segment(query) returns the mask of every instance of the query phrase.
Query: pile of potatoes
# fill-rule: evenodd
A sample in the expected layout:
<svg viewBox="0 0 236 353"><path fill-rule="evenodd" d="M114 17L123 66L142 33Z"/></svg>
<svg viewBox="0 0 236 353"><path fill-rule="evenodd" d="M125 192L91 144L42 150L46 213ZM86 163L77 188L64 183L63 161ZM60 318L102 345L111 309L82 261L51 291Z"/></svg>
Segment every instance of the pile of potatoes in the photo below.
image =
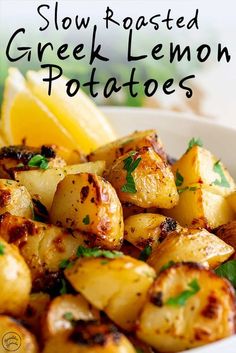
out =
<svg viewBox="0 0 236 353"><path fill-rule="evenodd" d="M236 300L234 288L227 279L218 276L213 270L235 256L236 244L236 184L222 163L207 150L194 143L172 166L155 129L135 133L101 147L87 156L78 155L73 164L59 156L55 148L46 158L48 163L46 168L29 166L29 157L40 154L36 148L18 146L4 147L0 152L0 330L0 352L8 352L15 343L6 339L6 334L13 332L19 336L17 352L38 353L97 353L101 352L114 353L173 353L199 346L233 335L236 330ZM51 151L52 147L42 147L41 151Z"/></svg>

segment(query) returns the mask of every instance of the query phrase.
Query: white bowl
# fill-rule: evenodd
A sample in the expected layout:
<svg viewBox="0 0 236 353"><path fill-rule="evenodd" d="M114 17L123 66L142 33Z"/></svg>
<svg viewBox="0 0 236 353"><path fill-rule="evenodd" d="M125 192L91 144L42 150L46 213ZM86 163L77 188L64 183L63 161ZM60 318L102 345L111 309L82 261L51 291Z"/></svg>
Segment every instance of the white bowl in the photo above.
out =
<svg viewBox="0 0 236 353"><path fill-rule="evenodd" d="M179 157L186 149L189 140L193 137L200 137L205 147L210 149L217 157L221 158L224 163L229 169L232 174L236 177L236 163L233 156L234 149L236 149L236 129L232 129L216 123L204 118L192 115L165 111L153 109L139 108L107 108L103 108L103 110L110 120L116 131L119 136L123 136L135 130L140 130L156 128L165 146L168 153L173 157ZM195 353L236 353L236 336L229 338L196 349L185 351Z"/></svg>

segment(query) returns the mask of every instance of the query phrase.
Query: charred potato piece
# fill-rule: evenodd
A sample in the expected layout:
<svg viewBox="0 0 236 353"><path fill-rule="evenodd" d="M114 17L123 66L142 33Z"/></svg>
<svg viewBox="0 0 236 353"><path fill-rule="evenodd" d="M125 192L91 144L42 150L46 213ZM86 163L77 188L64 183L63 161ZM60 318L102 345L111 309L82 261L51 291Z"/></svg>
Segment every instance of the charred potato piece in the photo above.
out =
<svg viewBox="0 0 236 353"><path fill-rule="evenodd" d="M206 267L215 268L220 264L227 260L234 252L234 249L216 236L203 229L202 230L196 229L182 229L181 233L174 233L167 235L165 239L154 249L148 260L148 264L151 266L159 273L162 267L170 261L176 262L187 261L200 263Z"/></svg>
<svg viewBox="0 0 236 353"><path fill-rule="evenodd" d="M145 146L148 147L152 147L155 151L162 159L166 161L167 159L166 153L164 151L162 143L157 134L156 130L147 130L145 131L135 132L132 134L100 147L89 155L88 158L90 161L105 160L107 169L109 169L114 161L121 156L131 151L135 151Z"/></svg>
<svg viewBox="0 0 236 353"><path fill-rule="evenodd" d="M196 184L189 188L183 189L179 196L179 203L173 208L169 210L163 210L164 214L175 219L183 226L190 226L210 229L214 229L223 224L227 223L235 218L235 215L226 198L219 194L213 193L209 187L207 188L200 184Z"/></svg>
<svg viewBox="0 0 236 353"><path fill-rule="evenodd" d="M16 245L19 249L30 269L33 283L34 290L39 291L54 285L55 283L62 260L73 258L79 245L87 246L87 242L85 237L77 232L72 233L61 228L51 225L29 220L25 218L13 216L9 214L0 215L0 234L8 243Z"/></svg>
<svg viewBox="0 0 236 353"><path fill-rule="evenodd" d="M105 169L105 161L98 161L96 162L90 162L81 164L73 165L66 166L62 168L51 168L46 170L42 170L16 171L14 175L15 180L26 187L32 197L32 198L36 198L50 211L54 195L56 191L58 183L63 180L66 175L75 174L83 172L93 173L95 174L102 175Z"/></svg>
<svg viewBox="0 0 236 353"><path fill-rule="evenodd" d="M154 283L149 293L149 298L142 310L137 327L137 334L140 339L154 347L160 352L164 352L173 353L199 346L227 337L235 333L235 296L233 288L230 283L226 280L217 276L212 272L196 264L190 263L177 264L162 272Z"/></svg>
<svg viewBox="0 0 236 353"><path fill-rule="evenodd" d="M114 322L124 329L131 330L134 326L137 316L145 302L147 292L155 277L155 271L144 262L135 259L128 256L122 256L114 259L94 258L79 258L75 263L73 267L65 270L65 276L74 288L78 291L92 304L97 308L104 311Z"/></svg>
<svg viewBox="0 0 236 353"><path fill-rule="evenodd" d="M7 212L17 216L23 216L29 218L33 218L33 205L30 194L24 186L20 186L16 181L4 179L0 179L0 214Z"/></svg>
<svg viewBox="0 0 236 353"><path fill-rule="evenodd" d="M79 294L78 295L64 294L66 295L59 296L52 300L50 304L47 309L42 321L42 329L44 340L47 340L51 337L66 330L71 330L73 327L75 322L80 320L85 321L99 320L99 311L91 306L86 300L86 299Z"/></svg>
<svg viewBox="0 0 236 353"><path fill-rule="evenodd" d="M20 169L31 169L28 165L30 159L39 154L47 158L50 167L62 167L67 163L61 158L56 156L56 153L53 146L49 146L45 145L40 148L36 147L31 147L23 145L19 145L15 146L8 146L0 148L0 178L12 179L14 175L14 171Z"/></svg>
<svg viewBox="0 0 236 353"><path fill-rule="evenodd" d="M236 250L236 221L232 221L228 223L219 227L216 231L216 235L226 243L234 248L235 252ZM233 256L236 260L236 253L234 253Z"/></svg>
<svg viewBox="0 0 236 353"><path fill-rule="evenodd" d="M119 198L123 202L128 202L140 207L148 208L152 207L165 208L173 208L178 202L179 197L172 172L170 168L164 160L151 148L141 148L138 152L128 153L118 158L113 164L107 177L107 178L115 188Z"/></svg>
<svg viewBox="0 0 236 353"><path fill-rule="evenodd" d="M32 293L30 296L28 305L21 319L25 326L32 332L33 332L36 337L40 338L41 336L41 330L40 323L42 319L42 318L45 314L48 306L51 300L49 294L41 292L37 293Z"/></svg>
<svg viewBox="0 0 236 353"><path fill-rule="evenodd" d="M0 352L4 353L5 352L13 351L17 351L17 353L38 353L39 351L37 343L35 337L25 328L19 323L11 318L7 316L0 316L0 337L1 343Z"/></svg>
<svg viewBox="0 0 236 353"><path fill-rule="evenodd" d="M123 224L122 207L114 189L109 182L95 174L85 173L81 173L77 175L68 175L58 185L53 201L50 213L50 218L53 224L89 233L95 240L95 245L103 248L112 249L120 248L123 240Z"/></svg>
<svg viewBox="0 0 236 353"><path fill-rule="evenodd" d="M212 192L225 196L229 195L235 190L236 186L233 179L227 170L221 162L209 151L203 148L198 146L194 146L179 159L172 167L173 172L175 176L179 173L183 179L182 183L179 187L183 188L192 184L199 183L210 187ZM224 176L224 182L222 182L222 173Z"/></svg>
<svg viewBox="0 0 236 353"><path fill-rule="evenodd" d="M29 296L31 288L31 278L29 269L26 264L23 258L19 253L18 249L13 246L8 244L0 237L0 269L1 267L0 276L0 313L7 314L15 316L19 316L23 313L27 306L29 300Z"/></svg>
<svg viewBox="0 0 236 353"><path fill-rule="evenodd" d="M67 332L56 335L47 342L43 351L43 353L89 353L136 353L136 351L132 345L126 337L116 329L116 327L112 325L107 325L94 322L78 322L76 326L74 327L72 332Z"/></svg>
<svg viewBox="0 0 236 353"><path fill-rule="evenodd" d="M174 231L179 232L181 228L174 219L158 214L146 213L140 213L140 214L128 217L124 223L124 235L125 239L138 248L142 250L147 246L149 246L153 249L165 238L167 234Z"/></svg>

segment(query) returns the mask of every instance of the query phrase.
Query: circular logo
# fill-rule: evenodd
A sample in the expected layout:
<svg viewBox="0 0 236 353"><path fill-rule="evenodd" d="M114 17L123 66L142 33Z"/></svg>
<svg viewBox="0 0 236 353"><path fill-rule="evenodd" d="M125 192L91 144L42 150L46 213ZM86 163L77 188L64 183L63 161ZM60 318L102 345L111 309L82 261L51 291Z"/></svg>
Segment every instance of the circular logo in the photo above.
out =
<svg viewBox="0 0 236 353"><path fill-rule="evenodd" d="M10 352L12 352L16 351L20 348L21 344L21 337L15 332L7 332L2 338L2 345L4 349Z"/></svg>

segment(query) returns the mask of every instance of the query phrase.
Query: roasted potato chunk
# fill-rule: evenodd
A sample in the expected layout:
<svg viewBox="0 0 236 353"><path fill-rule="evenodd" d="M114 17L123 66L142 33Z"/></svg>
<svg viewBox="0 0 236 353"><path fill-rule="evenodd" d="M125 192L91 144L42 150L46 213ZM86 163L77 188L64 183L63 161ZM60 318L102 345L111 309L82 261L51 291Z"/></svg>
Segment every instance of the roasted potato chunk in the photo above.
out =
<svg viewBox="0 0 236 353"><path fill-rule="evenodd" d="M92 258L79 258L73 267L65 270L65 276L74 288L78 291L92 304L97 308L104 311L113 321L121 327L127 330L131 330L134 326L137 316L144 304L147 292L155 277L155 271L144 262L135 259L128 256L122 256L114 259Z"/></svg>
<svg viewBox="0 0 236 353"><path fill-rule="evenodd" d="M77 230L83 231L91 234L91 237L95 238L95 245L110 249L120 248L123 240L123 224L122 207L114 189L106 180L94 174L86 173L81 173L77 175L68 175L58 185L53 201L50 213L50 218L53 224L54 224Z"/></svg>
<svg viewBox="0 0 236 353"><path fill-rule="evenodd" d="M16 171L14 177L20 184L25 186L29 192L32 197L39 199L42 204L50 211L54 195L56 191L58 183L63 180L66 175L75 174L83 172L94 173L100 175L104 172L105 168L105 161L98 161L93 163L92 162L74 165L66 166L62 168L51 168L46 170L42 170Z"/></svg>
<svg viewBox="0 0 236 353"><path fill-rule="evenodd" d="M157 274L165 264L166 265L169 261L178 262L184 261L197 262L207 267L215 268L220 264L225 261L234 253L234 249L216 236L203 229L182 229L181 233L172 233L166 236L164 240L152 252L148 260L148 264L156 270Z"/></svg>
<svg viewBox="0 0 236 353"><path fill-rule="evenodd" d="M140 339L156 348L160 352L177 352L206 344L229 336L235 334L235 296L233 288L230 283L226 280L217 276L212 272L196 264L190 263L176 264L161 273L152 286L149 293L149 299L144 306L137 327L137 334Z"/></svg>
<svg viewBox="0 0 236 353"><path fill-rule="evenodd" d="M121 156L131 151L135 151L145 146L148 147L152 147L157 154L164 160L166 161L167 159L166 153L164 152L163 145L160 139L157 134L156 130L147 130L143 131L135 132L132 134L105 145L92 152L88 157L89 161L105 160L107 169L109 169L114 161Z"/></svg>
<svg viewBox="0 0 236 353"><path fill-rule="evenodd" d="M0 290L0 314L7 314L15 316L20 316L24 311L27 305L29 300L29 296L31 288L31 278L29 269L26 264L24 260L20 254L17 248L7 243L0 237L0 283L1 283Z"/></svg>
<svg viewBox="0 0 236 353"><path fill-rule="evenodd" d="M128 218L130 216L142 213L156 213L157 211L158 210L154 207L150 208L142 208L133 204L127 202L123 202L125 203L122 203L123 215L124 219Z"/></svg>
<svg viewBox="0 0 236 353"><path fill-rule="evenodd" d="M136 351L132 345L126 337L121 333L112 325L107 325L94 322L78 322L74 328L72 332L67 332L56 335L47 342L43 351L43 353L89 353L136 353Z"/></svg>
<svg viewBox="0 0 236 353"><path fill-rule="evenodd" d="M39 293L33 293L30 295L29 302L25 311L22 317L21 316L21 320L24 324L36 337L41 338L41 328L40 323L42 319L42 318L45 314L48 306L51 300L49 294L41 292L37 292Z"/></svg>
<svg viewBox="0 0 236 353"><path fill-rule="evenodd" d="M0 178L13 179L15 170L30 169L28 165L29 161L36 155L40 155L44 157L48 160L48 167L62 167L66 164L64 160L57 156L53 146L44 145L40 148L36 147L31 147L23 145L19 145L15 146L8 146L0 148Z"/></svg>
<svg viewBox="0 0 236 353"><path fill-rule="evenodd" d="M39 351L37 343L35 337L25 328L16 321L11 318L7 316L0 316L0 337L1 343L0 352L3 353L11 351L17 351L17 353L38 353Z"/></svg>
<svg viewBox="0 0 236 353"><path fill-rule="evenodd" d="M86 300L86 299L79 294L77 295L66 294L66 295L59 296L52 300L44 317L42 321L42 329L44 340L47 340L51 337L66 330L71 330L74 326L75 322L80 320L83 321L93 321L99 320L99 311L91 306Z"/></svg>
<svg viewBox="0 0 236 353"><path fill-rule="evenodd" d="M33 218L33 205L30 194L24 186L20 186L16 181L4 179L0 179L0 214L7 212L17 216L23 216L29 218Z"/></svg>
<svg viewBox="0 0 236 353"><path fill-rule="evenodd" d="M189 188L184 190L180 193L179 202L175 207L169 210L163 210L163 213L168 216L172 217L178 221L182 226L190 226L210 229L214 229L223 224L227 223L235 218L235 215L226 198L219 194L213 193L209 188L205 188L202 184L196 184Z"/></svg>
<svg viewBox="0 0 236 353"><path fill-rule="evenodd" d="M8 213L0 216L0 234L8 243L16 245L19 249L30 269L33 283L34 290L39 291L54 286L58 273L61 261L67 259L73 258L79 245L87 246L87 242L85 237L77 232L72 233L61 228L55 226L29 220L25 218L13 216Z"/></svg>
<svg viewBox="0 0 236 353"><path fill-rule="evenodd" d="M181 230L181 228L174 219L158 214L146 213L139 213L141 214L131 216L127 218L124 223L124 235L125 239L138 248L142 250L147 246L149 246L153 249L165 238L167 234L174 231L177 232Z"/></svg>
<svg viewBox="0 0 236 353"><path fill-rule="evenodd" d="M170 208L174 207L177 203L179 198L176 187L173 175L170 168L153 149L144 147L136 152L128 153L118 158L112 165L109 173L107 177L116 190L119 198L122 202L129 202L140 207L149 208L149 207Z"/></svg>
<svg viewBox="0 0 236 353"><path fill-rule="evenodd" d="M199 183L211 187L211 191L220 195L225 196L229 195L235 190L236 186L233 179L227 170L221 162L209 151L203 148L198 146L194 146L179 159L172 167L173 172L178 180L178 175L182 175L181 181L179 178L179 183L181 188L192 185L192 184Z"/></svg>
<svg viewBox="0 0 236 353"><path fill-rule="evenodd" d="M220 226L216 231L216 235L226 243L234 248L235 252L236 250L236 221L232 221L227 224ZM236 258L236 251L233 255L234 258Z"/></svg>

